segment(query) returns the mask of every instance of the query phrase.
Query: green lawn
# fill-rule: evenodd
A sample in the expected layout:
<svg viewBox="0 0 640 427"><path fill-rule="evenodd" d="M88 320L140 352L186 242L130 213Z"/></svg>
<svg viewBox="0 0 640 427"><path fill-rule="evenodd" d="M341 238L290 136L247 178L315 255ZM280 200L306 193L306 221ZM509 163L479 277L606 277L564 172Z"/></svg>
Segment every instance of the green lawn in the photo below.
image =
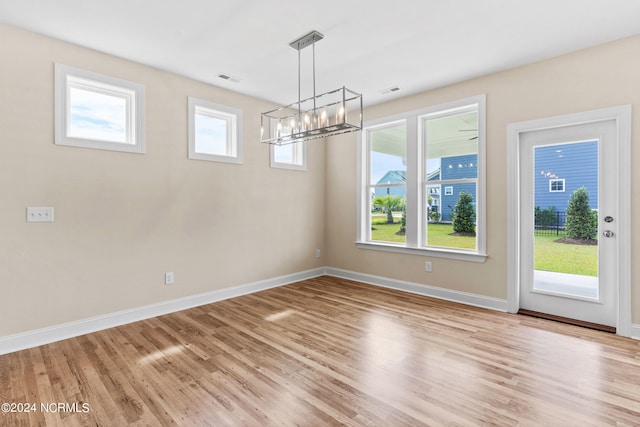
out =
<svg viewBox="0 0 640 427"><path fill-rule="evenodd" d="M381 214L379 215L372 215L372 240L397 243L405 243L405 236L395 235L400 229L400 218L393 218L396 222L392 224L386 224L386 215Z"/></svg>
<svg viewBox="0 0 640 427"><path fill-rule="evenodd" d="M429 223L427 233L427 243L431 246L439 246L466 249L476 249L476 239L472 236L452 236L449 234L453 233L453 226L450 224L435 224Z"/></svg>
<svg viewBox="0 0 640 427"><path fill-rule="evenodd" d="M597 246L578 245L558 243L554 242L558 236L535 236L535 269L539 270L593 276L597 276ZM428 245L466 249L474 249L476 244L474 237L458 236L451 236L452 230L452 224L430 224L428 226ZM372 215L373 228L372 233L372 240L397 243L405 243L405 236L396 235L400 228L400 218L395 218L395 223L386 225L386 215Z"/></svg>
<svg viewBox="0 0 640 427"><path fill-rule="evenodd" d="M438 246L467 249L475 249L475 237L459 236L454 236L448 235L453 232L451 224L428 224L428 244L432 246ZM397 222L393 224L385 224L386 216L380 215L373 215L372 222L374 230L372 230L372 240L388 242L401 243L405 243L405 236L396 235L400 228L400 218L396 219Z"/></svg>
<svg viewBox="0 0 640 427"><path fill-rule="evenodd" d="M575 274L590 276L597 276L597 246L580 245L557 243L553 241L559 238L556 236L535 236L535 269L537 270Z"/></svg>

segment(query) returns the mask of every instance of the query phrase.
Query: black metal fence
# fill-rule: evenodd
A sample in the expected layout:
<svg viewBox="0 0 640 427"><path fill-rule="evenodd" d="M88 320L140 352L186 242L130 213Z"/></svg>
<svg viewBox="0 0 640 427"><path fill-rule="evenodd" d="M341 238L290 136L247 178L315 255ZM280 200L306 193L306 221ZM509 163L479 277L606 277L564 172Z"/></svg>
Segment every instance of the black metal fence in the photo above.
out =
<svg viewBox="0 0 640 427"><path fill-rule="evenodd" d="M566 212L562 211L553 211L545 210L541 211L537 209L535 213L535 235L550 235L559 236L564 235L565 231L566 216Z"/></svg>

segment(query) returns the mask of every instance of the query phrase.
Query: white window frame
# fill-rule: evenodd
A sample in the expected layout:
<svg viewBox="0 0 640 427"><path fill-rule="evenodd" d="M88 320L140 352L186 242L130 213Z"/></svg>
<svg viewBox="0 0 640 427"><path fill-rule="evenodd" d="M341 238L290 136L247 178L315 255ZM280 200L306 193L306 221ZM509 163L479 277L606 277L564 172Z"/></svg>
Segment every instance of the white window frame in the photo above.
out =
<svg viewBox="0 0 640 427"><path fill-rule="evenodd" d="M241 164L243 163L242 110L235 108L192 97L188 97L188 159ZM226 155L206 153L196 151L196 124L195 118L197 113L223 120L227 123L227 128Z"/></svg>
<svg viewBox="0 0 640 427"><path fill-rule="evenodd" d="M129 81L108 76L60 64L55 64L55 144L59 145L137 153L145 153L144 135L145 89L143 85ZM70 107L70 90L75 88L124 99L126 106L126 122L125 141L113 141L69 136L69 132L71 120Z"/></svg>
<svg viewBox="0 0 640 427"><path fill-rule="evenodd" d="M365 123L360 144L358 144L358 158L357 171L358 175L357 248L429 256L476 262L484 262L486 258L486 159L485 155L486 127L486 95L479 95L464 99L376 120ZM426 209L417 208L426 204L424 190L427 185L424 161L424 144L422 140L422 122L424 118L467 108L476 104L478 115L478 168L476 196L476 250L468 250L453 248L430 247L424 245L424 224L426 224ZM369 132L401 121L406 121L407 144L406 201L406 244L374 241L370 240L369 176Z"/></svg>
<svg viewBox="0 0 640 427"><path fill-rule="evenodd" d="M555 193L556 192L565 192L565 179L554 178L549 180L549 192ZM562 190L554 190L553 187L553 183L555 182L562 182Z"/></svg>
<svg viewBox="0 0 640 427"><path fill-rule="evenodd" d="M283 147L292 148L292 162L280 162L276 161L276 151L279 146L270 143L270 167L273 168L285 169L301 171L307 171L307 142L304 141L280 146Z"/></svg>
<svg viewBox="0 0 640 427"><path fill-rule="evenodd" d="M444 189L444 195L447 196L453 195L453 186L445 186Z"/></svg>

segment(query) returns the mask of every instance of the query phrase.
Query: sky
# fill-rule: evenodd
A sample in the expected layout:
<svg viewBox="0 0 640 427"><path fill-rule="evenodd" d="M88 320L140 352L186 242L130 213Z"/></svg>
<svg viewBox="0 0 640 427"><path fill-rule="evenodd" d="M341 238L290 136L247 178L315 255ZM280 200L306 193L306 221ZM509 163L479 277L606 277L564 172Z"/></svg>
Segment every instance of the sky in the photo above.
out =
<svg viewBox="0 0 640 427"><path fill-rule="evenodd" d="M228 155L227 150L227 131L228 121L226 120L196 113L195 116L195 150L197 153L217 155Z"/></svg>
<svg viewBox="0 0 640 427"><path fill-rule="evenodd" d="M70 137L127 143L126 119L127 115L127 102L125 98L107 95L75 88L70 88L70 108L71 118L67 132Z"/></svg>

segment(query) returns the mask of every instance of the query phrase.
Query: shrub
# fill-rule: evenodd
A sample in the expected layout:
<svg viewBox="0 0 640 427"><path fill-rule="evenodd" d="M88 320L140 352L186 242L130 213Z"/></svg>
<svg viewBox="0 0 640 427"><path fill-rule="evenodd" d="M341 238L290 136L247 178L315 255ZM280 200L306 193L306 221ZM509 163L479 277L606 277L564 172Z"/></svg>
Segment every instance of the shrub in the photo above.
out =
<svg viewBox="0 0 640 427"><path fill-rule="evenodd" d="M541 209L538 205L535 208L535 225L540 226L550 226L555 225L557 221L557 217L555 207L549 207L545 209Z"/></svg>
<svg viewBox="0 0 640 427"><path fill-rule="evenodd" d="M586 240L595 238L597 231L597 212L591 210L589 203L589 195L585 187L580 187L574 191L570 197L566 215L566 226L567 236L575 239Z"/></svg>
<svg viewBox="0 0 640 427"><path fill-rule="evenodd" d="M472 195L464 191L461 191L457 202L453 210L452 219L454 232L461 233L475 233L475 210L473 206L473 200Z"/></svg>
<svg viewBox="0 0 640 427"><path fill-rule="evenodd" d="M406 204L403 204L402 211L401 224L399 232L396 234L404 235L406 232Z"/></svg>
<svg viewBox="0 0 640 427"><path fill-rule="evenodd" d="M429 211L428 218L430 222L432 222L436 223L440 221L441 216L439 212L435 211L431 211L430 213Z"/></svg>

